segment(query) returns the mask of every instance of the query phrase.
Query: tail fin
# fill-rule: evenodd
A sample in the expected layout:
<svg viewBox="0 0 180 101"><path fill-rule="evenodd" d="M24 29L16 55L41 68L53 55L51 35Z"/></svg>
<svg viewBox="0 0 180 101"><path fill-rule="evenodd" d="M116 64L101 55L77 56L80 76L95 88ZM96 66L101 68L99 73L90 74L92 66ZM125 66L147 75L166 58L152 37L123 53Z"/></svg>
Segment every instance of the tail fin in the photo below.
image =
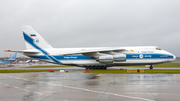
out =
<svg viewBox="0 0 180 101"><path fill-rule="evenodd" d="M48 49L53 48L50 44L43 39L32 27L28 25L24 25L22 28L24 37L27 50L32 49L37 49L37 47L43 49Z"/></svg>
<svg viewBox="0 0 180 101"><path fill-rule="evenodd" d="M17 53L16 53L10 58L6 60L16 60L16 57Z"/></svg>
<svg viewBox="0 0 180 101"><path fill-rule="evenodd" d="M53 47L44 40L32 27L28 25L25 25L22 27L23 31L24 39L25 41L27 50L34 49L36 49L40 51L41 52L50 59L54 62L56 63L63 64L54 57L49 54L46 49L52 49Z"/></svg>

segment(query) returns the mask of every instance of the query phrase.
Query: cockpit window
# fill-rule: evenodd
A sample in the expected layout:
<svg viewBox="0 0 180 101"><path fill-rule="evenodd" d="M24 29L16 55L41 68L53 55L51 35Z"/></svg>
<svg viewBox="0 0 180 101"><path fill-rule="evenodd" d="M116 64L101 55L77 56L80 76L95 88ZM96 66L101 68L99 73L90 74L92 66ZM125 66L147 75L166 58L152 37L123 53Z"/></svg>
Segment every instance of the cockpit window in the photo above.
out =
<svg viewBox="0 0 180 101"><path fill-rule="evenodd" d="M158 47L156 47L156 50L162 50Z"/></svg>

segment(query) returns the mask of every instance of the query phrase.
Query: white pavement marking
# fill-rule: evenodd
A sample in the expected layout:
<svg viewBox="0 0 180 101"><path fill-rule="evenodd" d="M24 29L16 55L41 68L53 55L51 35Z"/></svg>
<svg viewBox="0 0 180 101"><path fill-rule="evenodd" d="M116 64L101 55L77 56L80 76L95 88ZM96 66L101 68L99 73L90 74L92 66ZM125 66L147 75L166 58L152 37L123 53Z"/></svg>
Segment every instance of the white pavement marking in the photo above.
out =
<svg viewBox="0 0 180 101"><path fill-rule="evenodd" d="M109 95L120 96L120 97L132 98L133 99L145 100L145 101L155 101L150 99L146 99L146 98L140 98L140 97L132 97L132 96L120 95L120 94L116 94L116 93L108 93L108 92L94 91L94 90L90 90L90 89L78 88L78 87L71 87L71 86L62 86L62 85L58 85L59 84L45 83L50 85L57 85L62 87L71 88L72 89L84 90L84 91L88 91L88 92L94 92L94 93L104 93ZM44 83L44 82L38 82L38 83ZM37 82L37 81L36 81ZM38 93L37 94L38 94ZM42 94L42 93L41 94Z"/></svg>
<svg viewBox="0 0 180 101"><path fill-rule="evenodd" d="M99 75L95 75L97 76L101 76L103 74L97 74Z"/></svg>
<svg viewBox="0 0 180 101"><path fill-rule="evenodd" d="M6 84L4 85L8 86L10 85Z"/></svg>
<svg viewBox="0 0 180 101"><path fill-rule="evenodd" d="M22 78L22 80L29 81L26 79Z"/></svg>
<svg viewBox="0 0 180 101"><path fill-rule="evenodd" d="M4 74L0 74L1 75L12 78L26 80L24 81L29 81L27 79L23 78L14 77L5 75ZM23 89L16 86L13 86L13 88L14 88L26 91L30 92L32 92L26 89ZM38 92L33 92L40 95L44 95L42 93ZM5 84L3 85L9 86L11 85ZM1 81L0 84L2 84ZM41 83L43 83L42 81ZM53 85L54 85L54 84L53 83Z"/></svg>
<svg viewBox="0 0 180 101"><path fill-rule="evenodd" d="M122 97L128 98L141 100L148 101L156 101L154 100L148 99L139 97L135 97L131 96L122 95L114 93L104 92L87 89L81 88L76 87L66 86L55 84L42 82L34 81L34 82L46 84L53 85L55 85L68 88L72 89L76 89L90 92L98 93L102 93L106 94L111 95ZM25 80L27 81L27 79L15 77L13 78ZM34 93L42 95L42 93L36 92L34 92ZM8 75L3 75L6 76ZM7 85L9 86L8 83ZM32 80L31 79L31 81L32 81ZM6 84L5 83L5 85L6 85Z"/></svg>
<svg viewBox="0 0 180 101"><path fill-rule="evenodd" d="M43 95L44 94L37 92L33 92L37 94Z"/></svg>
<svg viewBox="0 0 180 101"><path fill-rule="evenodd" d="M87 89L75 87L67 86L57 85L60 86L68 88L75 89L82 90L90 92L98 93L102 94L102 93L110 95L118 96L123 97L134 99L142 100L147 101L156 101L154 100L148 99L139 97L135 97L131 96L122 95L114 93L104 92L98 91Z"/></svg>
<svg viewBox="0 0 180 101"><path fill-rule="evenodd" d="M62 85L50 83L45 83L51 85L62 86Z"/></svg>
<svg viewBox="0 0 180 101"><path fill-rule="evenodd" d="M13 87L18 89L20 87L14 86Z"/></svg>
<svg viewBox="0 0 180 101"><path fill-rule="evenodd" d="M15 77L9 76L7 77L13 78Z"/></svg>
<svg viewBox="0 0 180 101"><path fill-rule="evenodd" d="M20 79L22 78L15 77L15 79Z"/></svg>
<svg viewBox="0 0 180 101"><path fill-rule="evenodd" d="M13 86L14 88L26 91L30 92L32 92L26 89L23 89L16 86ZM42 93L38 92L33 92L37 94L44 95Z"/></svg>
<svg viewBox="0 0 180 101"><path fill-rule="evenodd" d="M27 91L29 90L23 89L21 90Z"/></svg>

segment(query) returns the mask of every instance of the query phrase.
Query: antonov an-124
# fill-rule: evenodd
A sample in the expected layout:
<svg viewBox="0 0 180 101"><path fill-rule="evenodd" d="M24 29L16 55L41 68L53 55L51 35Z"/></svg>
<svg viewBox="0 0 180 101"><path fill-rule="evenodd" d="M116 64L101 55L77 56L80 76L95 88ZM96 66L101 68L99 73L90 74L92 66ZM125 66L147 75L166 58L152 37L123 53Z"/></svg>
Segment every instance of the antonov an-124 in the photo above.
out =
<svg viewBox="0 0 180 101"><path fill-rule="evenodd" d="M67 65L83 67L87 69L106 69L107 67L118 66L126 66L145 65L149 65L149 69L154 69L152 65L157 64L174 61L177 58L173 54L164 50L163 50L156 46L142 46L122 47L102 47L82 48L54 48L39 35L32 27L28 25L24 25L22 28L23 32L23 34L26 46L26 50L6 50L4 51L11 52L18 52L23 54L29 57L40 60L52 63L54 63L62 65Z"/></svg>

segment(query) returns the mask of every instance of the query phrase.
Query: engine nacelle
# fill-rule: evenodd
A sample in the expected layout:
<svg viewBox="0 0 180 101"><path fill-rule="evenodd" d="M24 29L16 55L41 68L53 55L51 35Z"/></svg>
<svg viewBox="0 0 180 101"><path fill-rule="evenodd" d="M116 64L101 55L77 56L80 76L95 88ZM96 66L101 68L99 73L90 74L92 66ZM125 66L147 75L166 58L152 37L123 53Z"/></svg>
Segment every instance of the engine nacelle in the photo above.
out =
<svg viewBox="0 0 180 101"><path fill-rule="evenodd" d="M126 55L124 54L120 54L118 55L113 55L113 61L117 62L126 61Z"/></svg>
<svg viewBox="0 0 180 101"><path fill-rule="evenodd" d="M124 54L120 54L118 55L112 55L100 56L97 60L98 62L103 63L110 63L117 62L126 61L126 55Z"/></svg>
<svg viewBox="0 0 180 101"><path fill-rule="evenodd" d="M105 56L100 56L97 61L101 63L113 63L113 56L109 55Z"/></svg>

